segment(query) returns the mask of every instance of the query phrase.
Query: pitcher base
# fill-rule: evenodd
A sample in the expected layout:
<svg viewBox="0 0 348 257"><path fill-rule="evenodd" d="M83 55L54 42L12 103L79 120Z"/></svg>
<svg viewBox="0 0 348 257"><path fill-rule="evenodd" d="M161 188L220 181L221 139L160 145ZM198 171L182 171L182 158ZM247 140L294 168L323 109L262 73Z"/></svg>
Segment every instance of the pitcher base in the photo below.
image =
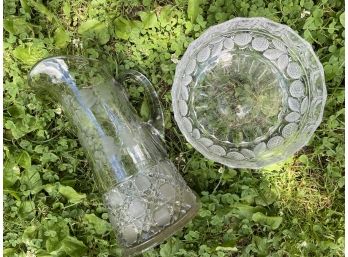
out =
<svg viewBox="0 0 348 257"><path fill-rule="evenodd" d="M134 256L138 254L140 254L156 246L164 241L184 227L184 226L192 220L198 212L200 207L201 206L197 203L196 205L192 206L184 216L171 225L165 228L159 233L138 245L134 246L133 247L124 249L123 254L123 256Z"/></svg>

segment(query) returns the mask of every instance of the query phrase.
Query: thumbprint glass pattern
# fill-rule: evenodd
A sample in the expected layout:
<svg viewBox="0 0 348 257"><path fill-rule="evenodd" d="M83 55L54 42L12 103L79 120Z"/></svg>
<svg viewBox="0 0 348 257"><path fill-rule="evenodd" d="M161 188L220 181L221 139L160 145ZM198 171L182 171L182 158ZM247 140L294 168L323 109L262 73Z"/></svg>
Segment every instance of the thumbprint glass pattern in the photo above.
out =
<svg viewBox="0 0 348 257"><path fill-rule="evenodd" d="M118 240L125 247L124 255L131 255L152 247L165 239L189 222L196 214L199 208L198 199L196 195L186 184L184 180L174 166L169 160L164 160L155 165L148 166L132 177L113 188L104 195L104 199L109 211L109 218L111 223L117 232Z"/></svg>
<svg viewBox="0 0 348 257"><path fill-rule="evenodd" d="M180 129L189 142L206 157L231 167L242 168L259 168L284 159L293 154L305 145L321 122L326 98L326 91L323 68L310 45L287 26L275 23L264 18L237 18L209 28L201 37L191 43L177 67L172 91L174 115Z"/></svg>

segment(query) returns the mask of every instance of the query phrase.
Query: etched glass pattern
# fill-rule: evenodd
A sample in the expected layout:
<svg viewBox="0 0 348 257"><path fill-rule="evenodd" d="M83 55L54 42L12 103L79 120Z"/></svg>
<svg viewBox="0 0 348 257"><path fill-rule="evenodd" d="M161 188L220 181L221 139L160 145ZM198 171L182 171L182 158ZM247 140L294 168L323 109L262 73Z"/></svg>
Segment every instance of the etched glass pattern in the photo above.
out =
<svg viewBox="0 0 348 257"><path fill-rule="evenodd" d="M114 228L125 255L135 254L146 250L160 243L190 221L198 211L199 206L197 197L186 184L174 166L168 158L164 147L163 136L163 113L155 92L150 82L141 74L135 71L129 71L117 81L105 70L100 62L90 59L70 57L53 57L42 60L33 67L29 75L30 84L37 94L48 95L55 101L59 102L63 108L65 114L75 128L80 142L84 149L90 162L93 166L95 180L103 196L105 204L108 208L110 221ZM143 85L148 97L152 115L149 121L145 122L140 119L129 101L123 84L130 79Z"/></svg>
<svg viewBox="0 0 348 257"><path fill-rule="evenodd" d="M323 68L309 44L288 27L263 18L236 18L210 28L200 37L190 44L182 59L177 66L172 93L175 119L181 131L189 142L206 157L231 167L244 168L259 168L284 159L293 154L305 145L321 122L326 98L326 91Z"/></svg>

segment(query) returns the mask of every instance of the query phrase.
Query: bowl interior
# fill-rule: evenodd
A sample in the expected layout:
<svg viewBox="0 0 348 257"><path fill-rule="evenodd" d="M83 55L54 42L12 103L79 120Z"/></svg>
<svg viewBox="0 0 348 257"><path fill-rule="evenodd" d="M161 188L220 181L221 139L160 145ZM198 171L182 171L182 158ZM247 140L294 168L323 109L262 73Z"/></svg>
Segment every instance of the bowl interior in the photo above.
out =
<svg viewBox="0 0 348 257"><path fill-rule="evenodd" d="M202 70L197 70L196 83L193 87L189 104L189 108L192 113L191 117L201 130L202 134L211 136L222 143L226 142L236 147L245 146L270 135L280 124L286 111L286 105L287 93L286 88L287 82L282 72L274 67L271 62L260 55L247 50L232 52L225 52L220 55L211 63L206 66L201 66Z"/></svg>

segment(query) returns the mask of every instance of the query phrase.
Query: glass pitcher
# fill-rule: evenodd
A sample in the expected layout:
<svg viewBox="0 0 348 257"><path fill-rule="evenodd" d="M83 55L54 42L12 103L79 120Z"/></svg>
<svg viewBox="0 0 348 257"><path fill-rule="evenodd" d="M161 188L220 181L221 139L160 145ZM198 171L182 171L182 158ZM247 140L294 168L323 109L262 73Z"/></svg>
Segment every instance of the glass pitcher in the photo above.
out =
<svg viewBox="0 0 348 257"><path fill-rule="evenodd" d="M95 60L76 57L51 57L40 61L33 67L29 74L29 85L38 93L48 94L52 98L60 103L64 111L76 129L79 140L84 149L93 168L95 180L103 194L103 200L108 209L110 221L116 233L120 245L125 255L129 255L141 252L161 242L182 227L194 217L199 207L198 200L196 196L187 185L167 156L162 139L164 135L164 126L162 109L154 88L144 75L135 71L129 71L123 74L117 81L103 68L103 64ZM123 83L128 80L132 80L144 86L147 95L151 102L152 116L148 122L142 121L129 101Z"/></svg>

